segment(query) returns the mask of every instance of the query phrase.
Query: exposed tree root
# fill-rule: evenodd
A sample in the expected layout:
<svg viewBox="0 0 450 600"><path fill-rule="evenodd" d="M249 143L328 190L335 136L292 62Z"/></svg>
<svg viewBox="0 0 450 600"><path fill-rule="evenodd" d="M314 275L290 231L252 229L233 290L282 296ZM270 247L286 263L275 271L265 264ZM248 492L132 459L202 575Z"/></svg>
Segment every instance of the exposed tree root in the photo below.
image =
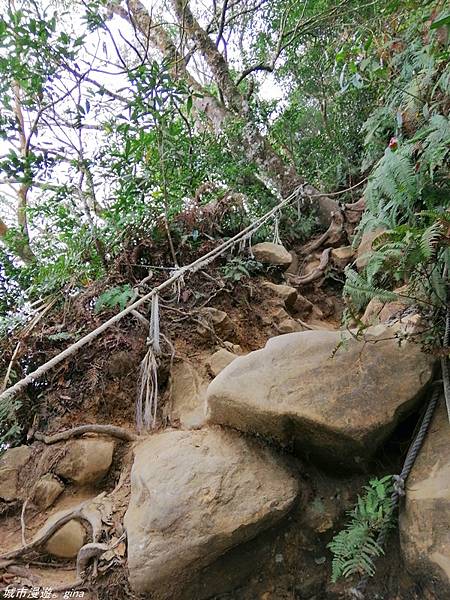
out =
<svg viewBox="0 0 450 600"><path fill-rule="evenodd" d="M347 220L352 223L354 223L360 220L362 214L365 209L365 200L362 196L357 202L353 203L349 203L344 206L344 210L346 214Z"/></svg>
<svg viewBox="0 0 450 600"><path fill-rule="evenodd" d="M84 545L79 551L77 557L77 563L76 567L77 571L77 578L82 578L89 564L90 560L94 559L98 559L102 554L111 549L108 544L104 543L93 542Z"/></svg>
<svg viewBox="0 0 450 600"><path fill-rule="evenodd" d="M304 285L312 282L320 278L323 274L329 262L331 252L332 248L326 248L322 253L319 265L315 268L309 273L303 276L292 277L291 280L295 285Z"/></svg>
<svg viewBox="0 0 450 600"><path fill-rule="evenodd" d="M64 592L73 590L80 587L86 586L86 581L83 579L78 579L78 577L75 581L70 584L67 584L60 586L53 587L52 590L53 593L62 593Z"/></svg>
<svg viewBox="0 0 450 600"><path fill-rule="evenodd" d="M25 516L26 509L28 504L28 497L24 502L22 507L21 516L21 532L22 546L26 546L26 539L25 535L26 531Z"/></svg>
<svg viewBox="0 0 450 600"><path fill-rule="evenodd" d="M95 542L99 539L102 529L102 514L98 506L99 502L106 495L104 492L92 500L84 502L77 507L63 515L53 523L49 524L39 536L31 542L19 548L0 555L0 561L17 558L36 550L47 542L55 532L72 519L84 521L88 523L91 528L93 541Z"/></svg>
<svg viewBox="0 0 450 600"><path fill-rule="evenodd" d="M78 552L76 565L77 577L75 581L69 585L53 588L53 592L60 592L86 585L84 576L89 563L93 559L97 560L102 554L117 547L126 537L125 533L112 545L98 542L102 531L102 521L109 519L105 512L111 510L105 503L106 492L102 492L94 499L84 502L74 509L69 511L45 529L40 536L30 543L0 556L0 569L16 567L16 560L31 552L36 550L48 541L55 532L72 519L86 521L91 527L92 542L84 545Z"/></svg>
<svg viewBox="0 0 450 600"><path fill-rule="evenodd" d="M0 555L0 559L4 560L21 557L22 555L35 550L47 542L53 534L70 520L75 519L87 521L87 519L79 511L75 510L61 517L32 542L16 549Z"/></svg>
<svg viewBox="0 0 450 600"><path fill-rule="evenodd" d="M137 440L138 436L121 427L111 425L89 424L80 426L51 435L46 435L40 432L35 432L34 437L37 441L41 441L48 445L80 436L86 433L95 433L115 437L124 441L131 442Z"/></svg>
<svg viewBox="0 0 450 600"><path fill-rule="evenodd" d="M321 246L326 243L330 244L334 244L338 242L341 238L343 232L344 220L342 213L338 212L333 215L333 218L331 223L327 230L318 238L312 241L305 245L302 249L302 253L309 254L316 250Z"/></svg>
<svg viewBox="0 0 450 600"><path fill-rule="evenodd" d="M120 538L116 540L114 544L109 545L105 543L95 543L95 542L86 544L79 550L77 558L77 577L82 578L88 566L90 560L95 559L97 560L102 554L115 548L127 537L125 532Z"/></svg>

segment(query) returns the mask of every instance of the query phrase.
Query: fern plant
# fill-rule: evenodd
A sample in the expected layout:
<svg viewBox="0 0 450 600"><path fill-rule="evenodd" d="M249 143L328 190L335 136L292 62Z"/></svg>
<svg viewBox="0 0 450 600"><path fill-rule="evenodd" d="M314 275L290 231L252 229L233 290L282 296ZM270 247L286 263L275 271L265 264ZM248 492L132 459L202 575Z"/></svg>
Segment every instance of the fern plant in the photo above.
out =
<svg viewBox="0 0 450 600"><path fill-rule="evenodd" d="M360 310L371 300L375 298L383 302L388 302L398 300L398 294L390 289L407 282L408 289L405 295L410 297L419 305L423 303L441 308L446 296L443 275L444 263L450 268L450 259L446 232L450 226L450 214L446 211L426 211L416 215L416 226L400 225L384 232L375 242L373 251L363 272L359 273L349 266L346 270L346 281L344 287L344 294L352 304L354 309Z"/></svg>
<svg viewBox="0 0 450 600"><path fill-rule="evenodd" d="M121 311L125 308L129 301L136 299L136 292L128 285L123 285L121 286L113 287L100 294L95 304L95 312L99 312L107 308L113 308L118 306Z"/></svg>
<svg viewBox="0 0 450 600"><path fill-rule="evenodd" d="M240 281L244 278L250 277L258 273L262 270L263 264L253 259L247 259L245 260L239 257L235 257L228 260L226 265L221 268L224 278L236 282Z"/></svg>
<svg viewBox="0 0 450 600"><path fill-rule="evenodd" d="M376 478L371 480L365 488L365 494L358 497L357 505L348 513L352 519L343 530L338 533L328 545L333 555L332 568L332 579L334 583L341 577L346 578L356 574L373 576L375 571L374 560L384 553L383 549L377 542L378 533L390 523L393 512L390 498L393 491L393 483L392 476L388 475L380 479Z"/></svg>
<svg viewBox="0 0 450 600"><path fill-rule="evenodd" d="M390 226L397 224L413 217L415 200L420 192L418 178L414 170L414 165L411 158L412 148L411 144L406 144L396 151L387 148L384 155L375 168L370 179L365 194L368 210L373 214L378 216L381 222Z"/></svg>
<svg viewBox="0 0 450 600"><path fill-rule="evenodd" d="M354 242L356 246L363 233L381 226L387 230L378 240L365 268L358 273L352 269L347 269L347 280L344 291L351 303L351 309L361 310L369 300L376 297L383 301L391 301L390 290L405 284L409 287L406 295L419 299L437 312L442 309L446 296L443 278L444 267L450 268L449 257L449 212L450 182L448 175L450 152L450 122L448 116L450 96L450 67L448 63L448 51L436 33L435 9L439 8L439 3L420 4L405 17L404 24L387 43L390 48L389 60L386 66L391 82L381 105L376 108L363 127L365 135L363 170L374 164L365 193L366 208Z"/></svg>
<svg viewBox="0 0 450 600"><path fill-rule="evenodd" d="M383 302L395 301L398 296L394 292L377 287L372 281L365 276L359 273L351 267L347 267L345 272L346 276L346 280L344 286L344 295L350 298L355 309L358 310L362 309L370 300L376 298Z"/></svg>

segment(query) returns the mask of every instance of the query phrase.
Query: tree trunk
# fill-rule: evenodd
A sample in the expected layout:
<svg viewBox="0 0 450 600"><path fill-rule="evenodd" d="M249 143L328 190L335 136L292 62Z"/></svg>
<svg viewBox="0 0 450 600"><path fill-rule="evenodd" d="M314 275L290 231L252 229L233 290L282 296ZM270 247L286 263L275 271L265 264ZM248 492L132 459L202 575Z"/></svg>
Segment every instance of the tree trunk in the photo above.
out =
<svg viewBox="0 0 450 600"><path fill-rule="evenodd" d="M20 184L17 194L17 222L20 232L20 239L17 245L17 252L24 262L29 263L35 260L34 254L31 250L27 215L27 199L30 185L24 182ZM18 84L15 84L13 89L14 95L14 112L17 119L21 154L25 161L29 152L28 143L26 135L25 124L20 97L20 88Z"/></svg>
<svg viewBox="0 0 450 600"><path fill-rule="evenodd" d="M247 101L239 91L231 75L226 61L206 31L202 28L194 17L186 0L172 0L180 31L184 37L188 37L201 53L211 72L212 76L224 99L223 104L199 83L188 71L185 58L178 50L163 27L154 23L149 13L140 0L127 0L129 12L113 3L109 6L110 11L130 20L149 41L169 62L172 76L184 78L196 93L200 93L201 97L193 96L193 106L197 112L206 116L215 131L220 132L231 118L239 118L243 124L242 146L245 150L249 160L257 164L264 178L278 189L282 196L286 197L300 185L304 186L304 192L315 195L314 202L317 206L319 219L322 225L327 226L331 223L333 213L339 212L339 206L335 201L319 193L313 186L306 184L304 180L296 171L292 164L288 164L276 151L253 123Z"/></svg>

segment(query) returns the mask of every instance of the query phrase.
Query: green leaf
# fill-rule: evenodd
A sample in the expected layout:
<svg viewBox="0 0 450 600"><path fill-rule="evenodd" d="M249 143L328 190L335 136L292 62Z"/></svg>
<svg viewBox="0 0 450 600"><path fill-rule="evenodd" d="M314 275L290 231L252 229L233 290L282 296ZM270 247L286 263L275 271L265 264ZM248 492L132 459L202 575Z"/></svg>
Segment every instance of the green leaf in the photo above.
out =
<svg viewBox="0 0 450 600"><path fill-rule="evenodd" d="M59 332L59 333L48 335L48 339L52 341L58 341L71 339L73 336L73 334L68 332Z"/></svg>
<svg viewBox="0 0 450 600"><path fill-rule="evenodd" d="M450 23L450 11L445 12L447 13L443 13L431 24L430 29L436 29L441 27L445 25L449 25Z"/></svg>
<svg viewBox="0 0 450 600"><path fill-rule="evenodd" d="M99 312L105 308L113 308L118 306L120 310L124 309L130 300L134 300L136 296L136 292L128 285L124 285L111 288L102 293L98 298L95 305L95 312Z"/></svg>

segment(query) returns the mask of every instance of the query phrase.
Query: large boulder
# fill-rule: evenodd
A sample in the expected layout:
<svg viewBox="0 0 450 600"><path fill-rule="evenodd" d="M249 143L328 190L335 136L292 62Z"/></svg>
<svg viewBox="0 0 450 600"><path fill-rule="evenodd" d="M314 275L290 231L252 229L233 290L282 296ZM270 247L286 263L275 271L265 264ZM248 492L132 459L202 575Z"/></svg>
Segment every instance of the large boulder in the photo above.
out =
<svg viewBox="0 0 450 600"><path fill-rule="evenodd" d="M445 405L441 399L422 447L407 482L405 503L400 514L400 535L402 552L407 568L417 579L421 579L433 588L437 599L450 598L450 427Z"/></svg>
<svg viewBox="0 0 450 600"><path fill-rule="evenodd" d="M131 585L136 593L154 593L157 598L177 599L187 580L202 568L212 563L230 548L250 539L282 518L290 509L297 495L297 482L279 459L268 449L251 440L247 440L238 433L217 428L194 431L168 431L153 435L137 447L131 477L131 500L124 521L128 538L128 566Z"/></svg>
<svg viewBox="0 0 450 600"><path fill-rule="evenodd" d="M280 266L285 268L289 267L293 259L292 255L282 245L269 242L264 242L252 246L252 252L256 260L260 261L260 262L274 266Z"/></svg>
<svg viewBox="0 0 450 600"><path fill-rule="evenodd" d="M401 418L413 408L432 376L434 362L421 351L420 345L405 341L400 346L394 331L386 326L381 325L370 329L361 341L338 331L308 331L271 338L263 349L238 358L215 378L207 390L208 421L273 438L284 444L293 444L300 453L330 464L351 468L360 464L363 459L370 457L393 430Z"/></svg>
<svg viewBox="0 0 450 600"><path fill-rule="evenodd" d="M206 393L208 382L191 363L183 360L174 364L171 371L171 388L170 419L172 423L178 420L182 427L189 428L198 428L204 423L206 415Z"/></svg>
<svg viewBox="0 0 450 600"><path fill-rule="evenodd" d="M69 441L64 445L65 453L54 469L56 474L64 479L71 481L80 485L96 484L107 474L112 463L114 447L114 441L110 439L95 437Z"/></svg>
<svg viewBox="0 0 450 600"><path fill-rule="evenodd" d="M20 471L26 464L32 455L32 449L27 446L20 446L18 447L9 449L0 457L0 498L6 501L11 501L17 499L19 495L19 475Z"/></svg>

